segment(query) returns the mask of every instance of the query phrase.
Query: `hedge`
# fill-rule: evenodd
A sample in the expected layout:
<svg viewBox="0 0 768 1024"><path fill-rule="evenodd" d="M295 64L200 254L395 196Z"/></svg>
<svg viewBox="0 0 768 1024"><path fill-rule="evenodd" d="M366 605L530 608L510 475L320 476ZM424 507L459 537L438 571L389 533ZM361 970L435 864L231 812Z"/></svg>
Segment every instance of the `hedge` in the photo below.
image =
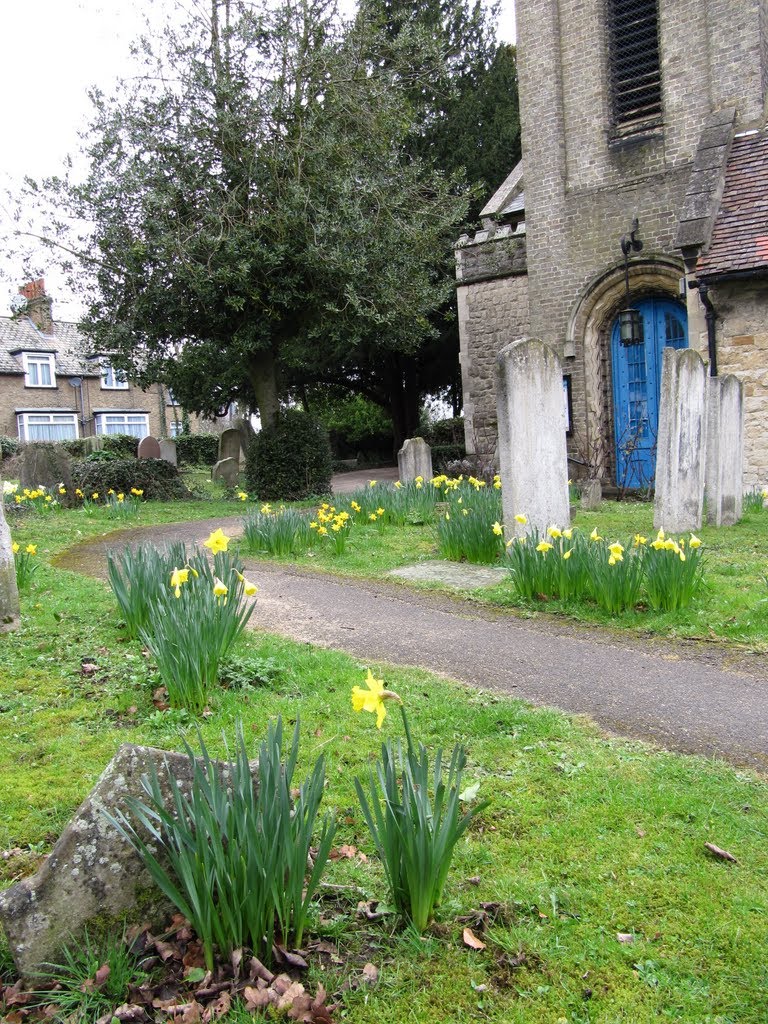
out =
<svg viewBox="0 0 768 1024"><path fill-rule="evenodd" d="M175 439L177 460L179 464L213 466L218 459L219 447L219 435L210 433L201 433L197 434L179 434Z"/></svg>
<svg viewBox="0 0 768 1024"><path fill-rule="evenodd" d="M327 431L320 421L311 415L300 410L293 409L283 413L277 425L263 428L250 445L246 459L247 488L263 500L300 500L311 496L329 493L332 473L332 456Z"/></svg>
<svg viewBox="0 0 768 1024"><path fill-rule="evenodd" d="M112 459L104 461L81 460L75 463L72 469L72 482L74 487L78 487L88 496L95 491L104 496L111 489L119 493L130 493L131 488L142 489L144 499L168 500L173 499L189 499L191 495L179 476L177 468L164 460L146 459Z"/></svg>

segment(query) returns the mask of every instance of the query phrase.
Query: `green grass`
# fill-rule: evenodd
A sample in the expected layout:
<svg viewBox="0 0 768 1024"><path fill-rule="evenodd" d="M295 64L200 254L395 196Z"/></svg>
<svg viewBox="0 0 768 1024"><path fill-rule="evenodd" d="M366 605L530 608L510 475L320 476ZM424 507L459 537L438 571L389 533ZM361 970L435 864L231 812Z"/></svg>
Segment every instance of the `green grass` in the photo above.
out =
<svg viewBox="0 0 768 1024"><path fill-rule="evenodd" d="M476 1017L502 1024L681 1021L690 1024L762 1024L768 1017L768 787L759 777L718 762L654 751L640 744L606 739L592 726L553 711L531 709L518 701L469 690L424 672L371 665L406 702L414 736L432 750L462 741L468 750L465 784L477 783L491 802L458 845L436 928L422 940L396 929L390 917L372 924L356 916L357 892L330 891L316 909L309 931L337 942L343 962L312 974L332 992L370 960L382 971L377 988L345 991L343 1019L351 1024L461 1021ZM22 601L22 628L0 639L3 668L0 680L0 850L21 847L25 854L0 863L0 885L30 869L37 853L48 849L122 741L179 749L179 729L194 742L193 720L181 712L156 712L151 700L154 679L139 644L126 640L106 584L47 564L50 556L71 542L109 530L113 524L67 512L13 524L20 542L38 542L42 563ZM370 716L353 714L349 692L365 677L365 666L346 655L251 632L238 643L238 655L271 666L264 685L248 686L246 671L235 673L243 687L214 691L202 734L212 754L222 751L222 729L231 741L239 717L252 750L278 713L288 723L301 714L300 779L320 752L328 760L325 806L334 808L339 828L336 844L351 843L369 856L368 861L338 860L331 865L328 882L362 887L366 898L382 899L387 887L354 795L353 775L364 774L381 741ZM757 513L730 531L703 531L713 591L687 621L654 617L657 632L718 629L716 608L731 606L754 643L766 635L748 632L743 622L765 564L768 517ZM429 528L359 528L342 559L317 553L303 562L366 576L433 551ZM650 529L648 507L604 505L600 512L578 516L581 527L611 536ZM139 523L237 513L233 502L143 506ZM470 951L461 942L463 922L483 901L501 904L482 951ZM735 854L738 866L714 860L703 847L711 841ZM397 716L389 715L382 731L395 738L401 732ZM84 658L99 667L89 676L80 671ZM635 936L632 944L618 942L619 932ZM503 583L494 598L511 594ZM722 572L735 562L739 575Z"/></svg>

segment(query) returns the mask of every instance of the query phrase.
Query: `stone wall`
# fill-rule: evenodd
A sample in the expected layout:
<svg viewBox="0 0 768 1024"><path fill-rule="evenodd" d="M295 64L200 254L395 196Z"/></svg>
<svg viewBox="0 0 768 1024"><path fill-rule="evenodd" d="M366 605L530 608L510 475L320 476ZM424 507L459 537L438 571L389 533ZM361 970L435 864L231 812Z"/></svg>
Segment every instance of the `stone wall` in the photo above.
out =
<svg viewBox="0 0 768 1024"><path fill-rule="evenodd" d="M724 282L711 289L710 296L717 314L717 352L718 372L722 374L731 373L743 381L744 387L745 432L744 437L744 485L746 489L768 486L768 281L759 279Z"/></svg>
<svg viewBox="0 0 768 1024"><path fill-rule="evenodd" d="M502 236L493 240L466 244L457 250L458 312L461 349L460 357L464 398L465 436L467 451L489 456L494 453L497 441L496 375L496 357L503 347L529 333L529 318L524 236L508 237ZM494 276L505 272L508 276Z"/></svg>

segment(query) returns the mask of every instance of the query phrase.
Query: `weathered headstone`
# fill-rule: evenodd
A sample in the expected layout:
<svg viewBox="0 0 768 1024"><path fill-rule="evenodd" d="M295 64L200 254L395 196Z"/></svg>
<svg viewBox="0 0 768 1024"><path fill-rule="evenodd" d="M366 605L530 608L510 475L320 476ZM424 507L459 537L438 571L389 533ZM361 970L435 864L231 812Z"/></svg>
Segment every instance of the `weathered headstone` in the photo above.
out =
<svg viewBox="0 0 768 1024"><path fill-rule="evenodd" d="M96 451L104 450L104 435L92 435L82 439L83 444L83 448L86 454L90 454Z"/></svg>
<svg viewBox="0 0 768 1024"><path fill-rule="evenodd" d="M211 477L212 481L220 481L229 487L234 487L237 482L239 473L239 465L236 459L230 458L226 458L217 462L213 467L211 473Z"/></svg>
<svg viewBox="0 0 768 1024"><path fill-rule="evenodd" d="M22 977L34 974L45 963L58 963L63 946L79 939L87 930L106 929L117 923L148 923L161 926L168 921L172 906L155 885L138 854L103 814L125 807L126 796L147 799L140 780L154 765L165 797L176 783L182 791L188 794L194 767L188 756L125 743L119 750L65 829L48 858L35 875L22 880L0 894L0 921L5 929L13 958Z"/></svg>
<svg viewBox="0 0 768 1024"><path fill-rule="evenodd" d="M663 353L663 360L656 464L654 526L670 533L694 531L701 527L704 495L706 440L706 367L699 353L691 349L678 350L666 346Z"/></svg>
<svg viewBox="0 0 768 1024"><path fill-rule="evenodd" d="M706 514L708 524L716 526L730 526L738 522L742 515L743 495L744 418L743 407L743 384L733 375L708 378L706 418Z"/></svg>
<svg viewBox="0 0 768 1024"><path fill-rule="evenodd" d="M598 509L602 501L602 481L598 478L590 478L579 481L580 495L580 505L581 509L590 511Z"/></svg>
<svg viewBox="0 0 768 1024"><path fill-rule="evenodd" d="M177 467L177 458L176 441L169 439L163 439L159 440L160 456L161 459Z"/></svg>
<svg viewBox="0 0 768 1024"><path fill-rule="evenodd" d="M58 500L58 488L61 483L69 494L72 489L72 479L71 474L72 460L65 450L54 444L25 444L17 460L20 488L32 490L43 486Z"/></svg>
<svg viewBox="0 0 768 1024"><path fill-rule="evenodd" d="M235 428L228 428L221 432L219 443L219 462L229 459L232 459L239 464L241 444L241 438L240 431Z"/></svg>
<svg viewBox="0 0 768 1024"><path fill-rule="evenodd" d="M399 479L401 483L413 482L418 476L427 481L431 480L433 476L431 449L427 442L420 437L406 439L402 447L398 452L398 461Z"/></svg>
<svg viewBox="0 0 768 1024"><path fill-rule="evenodd" d="M500 467L504 521L508 536L522 536L536 528L542 536L550 525L566 526L570 519L565 412L561 364L555 352L538 339L522 339L504 347L497 357L497 395ZM514 519L516 515L525 516L526 522L521 524Z"/></svg>
<svg viewBox="0 0 768 1024"><path fill-rule="evenodd" d="M4 513L2 491L0 479L0 633L9 632L18 628L20 617L19 599L16 578L15 562L12 547L12 541L10 531Z"/></svg>
<svg viewBox="0 0 768 1024"><path fill-rule="evenodd" d="M138 459L161 459L161 454L160 444L157 439L151 435L147 435L139 441L137 455Z"/></svg>

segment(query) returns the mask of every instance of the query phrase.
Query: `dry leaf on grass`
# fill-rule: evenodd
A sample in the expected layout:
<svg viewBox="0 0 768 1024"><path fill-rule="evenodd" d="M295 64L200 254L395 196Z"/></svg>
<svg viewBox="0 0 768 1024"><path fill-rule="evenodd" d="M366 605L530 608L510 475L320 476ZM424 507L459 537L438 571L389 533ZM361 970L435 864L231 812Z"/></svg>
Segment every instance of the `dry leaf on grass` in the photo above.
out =
<svg viewBox="0 0 768 1024"><path fill-rule="evenodd" d="M463 931L463 938L464 944L470 948L477 950L483 950L486 948L486 944L475 935L471 928L465 927Z"/></svg>
<svg viewBox="0 0 768 1024"><path fill-rule="evenodd" d="M729 852L709 842L705 842L704 845L707 850L714 856L718 858L735 864L739 863L737 859Z"/></svg>

